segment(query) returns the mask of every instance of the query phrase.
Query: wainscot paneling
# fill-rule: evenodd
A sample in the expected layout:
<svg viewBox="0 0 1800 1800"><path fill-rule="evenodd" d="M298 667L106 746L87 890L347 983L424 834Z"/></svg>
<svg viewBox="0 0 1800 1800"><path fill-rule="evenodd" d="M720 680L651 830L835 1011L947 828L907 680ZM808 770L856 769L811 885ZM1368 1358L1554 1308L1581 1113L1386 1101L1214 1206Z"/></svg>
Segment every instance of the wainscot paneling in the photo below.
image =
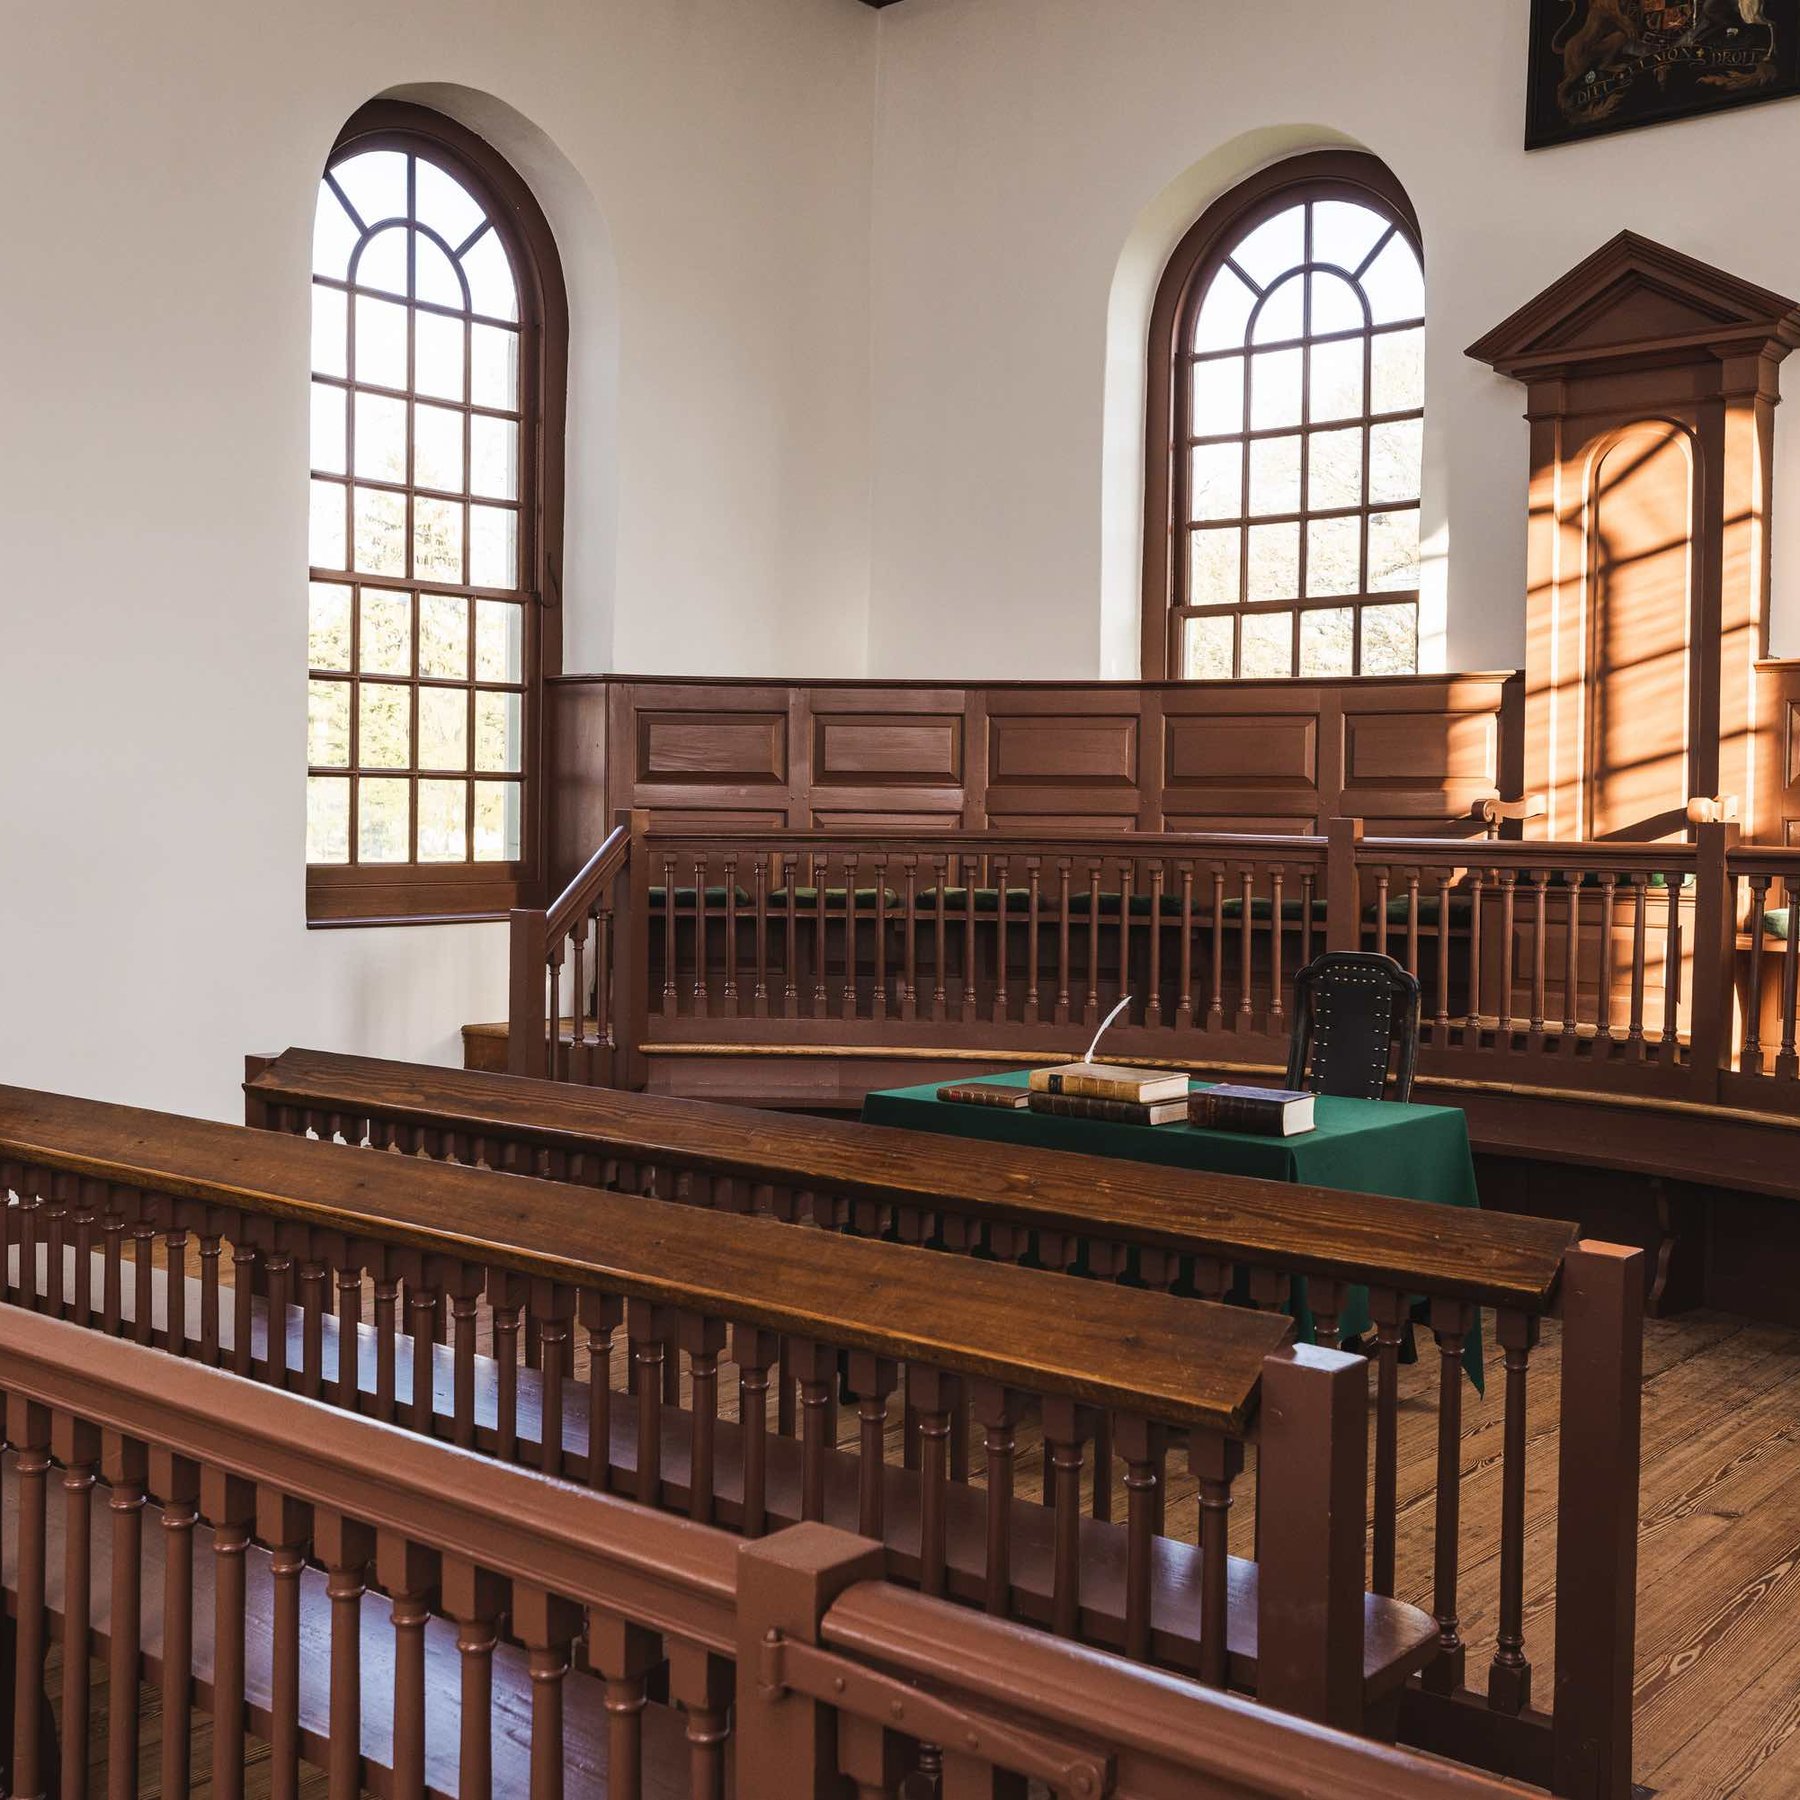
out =
<svg viewBox="0 0 1800 1800"><path fill-rule="evenodd" d="M1372 833L1466 834L1478 800L1516 795L1522 695L1519 677L1505 672L1374 681L1190 683L1016 683L967 685L566 676L550 683L552 887L580 868L621 809L646 808L658 825L759 829L931 830L1316 832L1331 816L1364 816Z"/></svg>

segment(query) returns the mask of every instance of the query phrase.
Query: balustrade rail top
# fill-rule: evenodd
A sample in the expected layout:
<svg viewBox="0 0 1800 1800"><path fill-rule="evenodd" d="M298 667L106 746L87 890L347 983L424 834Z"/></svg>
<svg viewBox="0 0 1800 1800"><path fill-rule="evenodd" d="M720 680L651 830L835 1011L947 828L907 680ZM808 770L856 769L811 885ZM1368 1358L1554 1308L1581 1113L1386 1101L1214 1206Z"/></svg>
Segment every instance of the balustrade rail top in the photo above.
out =
<svg viewBox="0 0 1800 1800"><path fill-rule="evenodd" d="M897 1245L794 1229L774 1221L311 1140L0 1085L0 1162L35 1166L402 1245L574 1286L600 1289L746 1324L1140 1414L1168 1424L1242 1435L1252 1413L1263 1357L1286 1343L1292 1323L1284 1317Z"/></svg>
<svg viewBox="0 0 1800 1800"><path fill-rule="evenodd" d="M1422 837L1363 837L1356 842L1357 861L1362 864L1426 862L1481 868L1511 868L1560 875L1567 871L1645 870L1662 874L1675 869L1692 870L1698 867L1698 847L1690 842L1641 842Z"/></svg>
<svg viewBox="0 0 1800 1800"><path fill-rule="evenodd" d="M1054 855L1064 848L1103 849L1128 860L1165 851L1221 849L1300 853L1324 857L1328 842L1324 836L1296 834L1137 832L1122 835L1116 825L1097 826L1091 831L1061 829L1049 834L1040 831L994 830L869 831L844 828L751 828L724 830L717 826L659 822L643 834L642 842L691 844L701 840L725 849L847 850L864 846L870 854L966 854L973 848Z"/></svg>
<svg viewBox="0 0 1800 1800"><path fill-rule="evenodd" d="M1564 1251L1580 1236L1575 1223L1479 1211L1236 1176L1211 1174L678 1099L289 1048L244 1086L269 1103L354 1114L360 1106L420 1123L479 1134L525 1133L567 1149L606 1148L631 1158L849 1196L971 1214L1028 1226L1103 1236L1168 1250L1202 1253L1536 1312L1550 1304Z"/></svg>
<svg viewBox="0 0 1800 1800"><path fill-rule="evenodd" d="M379 1528L389 1527L504 1576L603 1606L629 1593L633 1617L729 1655L735 1650L737 1543L709 1527L493 1460L412 1432L189 1361L178 1361L49 1315L0 1307L0 1390Z"/></svg>

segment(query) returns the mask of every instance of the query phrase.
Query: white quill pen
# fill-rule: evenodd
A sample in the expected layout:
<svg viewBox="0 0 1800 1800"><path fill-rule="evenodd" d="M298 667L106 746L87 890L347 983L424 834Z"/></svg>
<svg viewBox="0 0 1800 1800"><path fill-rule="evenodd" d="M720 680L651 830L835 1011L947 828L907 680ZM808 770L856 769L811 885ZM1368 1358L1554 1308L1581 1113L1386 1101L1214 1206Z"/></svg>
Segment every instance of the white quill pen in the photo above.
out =
<svg viewBox="0 0 1800 1800"><path fill-rule="evenodd" d="M1114 1020L1129 1006L1132 996L1126 994L1100 1024L1082 1060L1091 1063L1101 1038Z"/></svg>

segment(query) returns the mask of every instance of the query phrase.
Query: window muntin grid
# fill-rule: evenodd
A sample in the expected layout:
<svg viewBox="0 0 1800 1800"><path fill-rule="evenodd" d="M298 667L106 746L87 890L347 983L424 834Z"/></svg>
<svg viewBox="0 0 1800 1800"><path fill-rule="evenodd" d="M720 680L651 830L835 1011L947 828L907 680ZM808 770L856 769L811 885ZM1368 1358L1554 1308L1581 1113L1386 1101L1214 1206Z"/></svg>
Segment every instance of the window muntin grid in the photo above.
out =
<svg viewBox="0 0 1800 1800"><path fill-rule="evenodd" d="M309 603L308 862L316 866L515 865L521 861L529 619L524 571L528 428L521 388L521 317L513 260L480 199L423 148L356 149L334 161L319 187L313 254L311 582Z"/></svg>
<svg viewBox="0 0 1800 1800"><path fill-rule="evenodd" d="M1423 425L1423 276L1415 241L1395 215L1367 198L1289 190L1235 231L1196 290L1181 324L1175 364L1175 463L1171 484L1176 542L1171 587L1179 672L1191 678L1408 674L1417 671L1420 477Z"/></svg>

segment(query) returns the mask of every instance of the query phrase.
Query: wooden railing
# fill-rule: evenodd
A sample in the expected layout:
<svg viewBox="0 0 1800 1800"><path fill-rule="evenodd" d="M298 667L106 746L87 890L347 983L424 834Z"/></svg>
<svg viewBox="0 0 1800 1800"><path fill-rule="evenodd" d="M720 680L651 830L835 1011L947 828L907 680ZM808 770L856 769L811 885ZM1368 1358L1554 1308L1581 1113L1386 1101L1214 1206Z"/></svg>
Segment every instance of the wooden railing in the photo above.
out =
<svg viewBox="0 0 1800 1800"><path fill-rule="evenodd" d="M1140 1308L1167 1293L1307 1311L1320 1342L1333 1343L1350 1285L1367 1282L1376 1335L1371 1588L1430 1595L1440 1654L1406 1696L1400 1728L1412 1740L1575 1793L1622 1794L1629 1769L1629 1703L1619 1704L1621 1674L1632 1666L1642 1255L1576 1241L1572 1226L1487 1212L1457 1212L1447 1233L1443 1209L1420 1203L1042 1152L648 1096L295 1051L251 1062L246 1116L270 1128L547 1177L591 1192L657 1195L723 1215L743 1212L1122 1283ZM1459 1604L1464 1347L1485 1306L1504 1352L1504 1390L1498 1461L1498 1595L1485 1697L1469 1693ZM1563 1471L1554 1526L1557 1602L1554 1715L1536 1707L1524 1632L1527 1567L1527 1414L1533 1353L1546 1317L1560 1321ZM1415 1311L1431 1329L1437 1351L1434 1478L1408 1505L1432 1517L1427 1569L1398 1567L1400 1356Z"/></svg>
<svg viewBox="0 0 1800 1800"><path fill-rule="evenodd" d="M0 1386L13 1557L6 1562L7 1664L0 1757L10 1794L86 1793L94 1712L88 1651L107 1669L106 1792L184 1794L210 1775L213 1794L244 1792L247 1731L266 1742L269 1792L296 1794L304 1763L326 1772L332 1796L514 1795L556 1800L566 1791L749 1800L883 1800L924 1777L947 1799L1022 1794L1029 1779L1063 1800L1149 1800L1176 1792L1203 1800L1500 1800L1527 1790L1299 1720L882 1583L880 1546L821 1525L801 1525L757 1543L477 1458L387 1426L47 1319L0 1308ZM161 1694L159 1769L141 1768L135 1699L142 1679ZM59 1729L41 1695L51 1639L62 1640ZM209 1767L197 1766L193 1724L210 1717Z"/></svg>
<svg viewBox="0 0 1800 1800"><path fill-rule="evenodd" d="M1292 1326L1278 1311L1230 1307L848 1237L835 1239L631 1195L593 1191L12 1089L0 1089L0 1180L8 1190L9 1298L17 1305L452 1441L755 1537L790 1521L837 1522L885 1544L885 1571L906 1583L1346 1723L1391 1728L1407 1678L1444 1653L1441 1623L1361 1582L1367 1377L1360 1359L1310 1347L1282 1352ZM1261 1555L1254 1564L1228 1554L1233 1487L1253 1426L1259 1442ZM1204 1496L1199 1546L1164 1535L1165 1464L1179 1447ZM1015 1496L1016 1436L1030 1414L1046 1446L1044 1507ZM903 1390L912 1425L889 1450L890 1398ZM738 1365L736 1406L721 1394L724 1356ZM1125 1518L1115 1525L1115 1462L1124 1466ZM1320 1563L1318 1546L1339 1541L1349 1552ZM856 1406L839 1431L840 1396Z"/></svg>
<svg viewBox="0 0 1800 1800"><path fill-rule="evenodd" d="M726 1059L762 1053L850 1059L1037 1059L1069 1054L1124 995L1132 999L1106 1040L1112 1056L1204 1068L1280 1068L1292 1029L1292 976L1323 949L1382 949L1416 973L1424 994L1424 1079L1496 1081L1525 1090L1590 1091L1800 1115L1794 916L1800 849L1747 848L1718 801L1702 809L1690 843L1571 843L1491 836L1376 839L1346 818L1315 838L1128 834L1081 837L942 832L922 836L653 830L640 812L609 837L603 890L586 877L579 906L515 916L507 1066L511 1073L642 1088L652 1058ZM1490 833L1533 811L1528 802L1475 809L1469 832Z"/></svg>

